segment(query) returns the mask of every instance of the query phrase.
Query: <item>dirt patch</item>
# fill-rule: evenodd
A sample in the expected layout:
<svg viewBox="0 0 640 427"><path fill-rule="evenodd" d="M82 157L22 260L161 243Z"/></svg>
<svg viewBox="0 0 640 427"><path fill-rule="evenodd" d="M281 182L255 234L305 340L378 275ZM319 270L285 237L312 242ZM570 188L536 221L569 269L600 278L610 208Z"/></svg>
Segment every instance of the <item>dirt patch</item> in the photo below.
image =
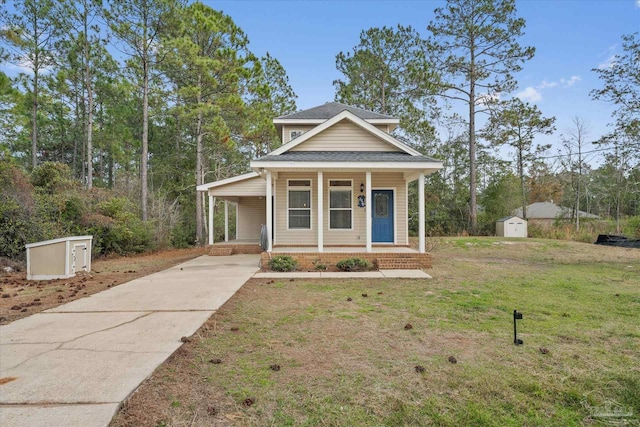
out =
<svg viewBox="0 0 640 427"><path fill-rule="evenodd" d="M92 273L79 273L74 277L65 279L34 281L26 280L26 272L19 272L0 274L0 324L7 324L17 319L73 301L152 273L159 271L204 254L204 248L191 248L187 249L161 251L153 253L127 257L95 259L92 263Z"/></svg>

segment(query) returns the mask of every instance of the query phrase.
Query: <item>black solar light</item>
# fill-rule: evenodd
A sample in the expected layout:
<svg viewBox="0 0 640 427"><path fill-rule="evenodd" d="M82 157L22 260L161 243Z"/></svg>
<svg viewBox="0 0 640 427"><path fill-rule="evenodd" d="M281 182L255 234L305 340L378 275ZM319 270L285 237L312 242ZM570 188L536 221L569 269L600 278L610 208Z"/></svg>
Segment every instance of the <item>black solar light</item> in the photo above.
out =
<svg viewBox="0 0 640 427"><path fill-rule="evenodd" d="M514 331L514 344L517 345L522 345L523 341L522 340L517 338L517 323L516 321L523 318L523 315L516 310L515 309L513 313Z"/></svg>

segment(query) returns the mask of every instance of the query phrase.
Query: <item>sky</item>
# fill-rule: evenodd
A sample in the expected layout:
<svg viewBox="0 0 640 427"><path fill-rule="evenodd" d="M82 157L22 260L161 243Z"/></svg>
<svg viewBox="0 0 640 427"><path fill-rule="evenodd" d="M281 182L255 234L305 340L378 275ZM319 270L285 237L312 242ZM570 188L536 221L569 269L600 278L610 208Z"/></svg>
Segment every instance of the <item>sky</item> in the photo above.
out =
<svg viewBox="0 0 640 427"><path fill-rule="evenodd" d="M596 140L607 132L613 107L607 103L591 100L589 92L602 86L592 68L610 66L613 56L621 51L621 36L640 31L640 0L517 0L517 15L526 19L525 35L518 40L521 46L535 46L536 53L533 59L525 63L521 72L515 75L520 87L512 95L537 105L545 117L555 116L557 130L553 135L537 137L536 143L554 145L549 155L557 154L560 146L561 135L569 133L573 118L578 117L587 123L589 129L588 140ZM338 53L351 51L358 43L361 31L374 27L404 25L414 27L424 38L428 36L427 26L434 16L433 10L446 4L441 0L385 1L366 0L338 1L289 1L251 0L219 1L201 0L206 4L231 16L235 23L248 35L251 51L260 56L268 52L281 62L298 97L297 104L299 109L310 108L333 100L335 91L332 82L342 77L335 67L335 58ZM4 68L11 75L19 70ZM597 153L589 160L598 163Z"/></svg>
<svg viewBox="0 0 640 427"><path fill-rule="evenodd" d="M554 144L550 154L556 154L559 146L560 134L567 134L575 116L589 123L589 140L596 140L607 131L612 106L603 102L590 100L589 92L602 86L592 68L608 66L616 53L621 53L621 36L640 31L640 0L518 0L516 14L526 20L525 35L519 39L520 46L533 46L537 49L534 58L524 64L522 72L516 75L520 87L512 94L537 105L545 116L556 116L556 131L553 136L539 137L535 142ZM445 5L444 1L241 1L204 1L209 5L230 15L249 37L251 50L258 56L268 52L280 61L288 74L292 86L298 97L297 104L299 109L305 109L334 100L335 90L331 82L342 77L335 67L336 53L350 51L358 44L361 31L374 27L404 25L411 25L424 37L429 36L426 27L434 16L433 9Z"/></svg>

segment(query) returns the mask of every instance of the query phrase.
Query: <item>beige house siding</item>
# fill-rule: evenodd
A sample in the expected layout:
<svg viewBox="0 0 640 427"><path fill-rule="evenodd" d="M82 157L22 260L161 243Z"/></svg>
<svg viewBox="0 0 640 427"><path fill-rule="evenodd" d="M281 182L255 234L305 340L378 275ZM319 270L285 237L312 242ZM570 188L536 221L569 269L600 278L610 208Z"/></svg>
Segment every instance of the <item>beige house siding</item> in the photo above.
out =
<svg viewBox="0 0 640 427"><path fill-rule="evenodd" d="M382 131L386 133L389 133L389 125L385 124L376 124L375 127Z"/></svg>
<svg viewBox="0 0 640 427"><path fill-rule="evenodd" d="M317 172L300 173L280 172L275 185L275 245L317 245ZM360 194L360 185L365 183L366 174L362 172L323 172L323 237L325 245L366 245L366 209L358 207L357 201ZM374 173L372 175L372 189L394 189L395 228L394 232L395 244L402 245L407 244L407 202L406 184L402 173ZM287 230L288 213L287 208L287 182L291 179L311 179L311 230ZM329 230L329 181L334 179L353 180L352 201L352 230Z"/></svg>
<svg viewBox="0 0 640 427"><path fill-rule="evenodd" d="M52 244L29 248L29 260L31 267L30 271L32 276L37 276L42 275L47 276L58 275L65 276L66 242L59 242Z"/></svg>
<svg viewBox="0 0 640 427"><path fill-rule="evenodd" d="M283 137L283 144L285 144L291 141L291 131L301 131L306 132L311 129L315 127L317 125L286 125L282 127Z"/></svg>
<svg viewBox="0 0 640 427"><path fill-rule="evenodd" d="M232 197L255 196L266 196L266 183L264 178L260 177L256 177L220 186L209 189L209 195L216 197Z"/></svg>
<svg viewBox="0 0 640 427"><path fill-rule="evenodd" d="M261 227L266 221L266 202L264 197L241 197L237 205L237 211L238 225L236 233L237 233L237 239L243 240L245 239L256 240L260 238Z"/></svg>
<svg viewBox="0 0 640 427"><path fill-rule="evenodd" d="M401 151L396 147L382 140L361 128L357 125L347 120L343 120L290 150L291 151L373 151L394 152Z"/></svg>

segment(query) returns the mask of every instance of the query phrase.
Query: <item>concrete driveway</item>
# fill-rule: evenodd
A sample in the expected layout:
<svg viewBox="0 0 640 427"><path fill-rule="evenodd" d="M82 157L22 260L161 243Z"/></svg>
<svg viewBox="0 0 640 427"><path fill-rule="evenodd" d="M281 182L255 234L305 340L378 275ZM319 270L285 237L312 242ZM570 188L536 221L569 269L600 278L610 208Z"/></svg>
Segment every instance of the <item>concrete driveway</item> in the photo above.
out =
<svg viewBox="0 0 640 427"><path fill-rule="evenodd" d="M119 405L129 394L181 345L180 338L192 334L258 270L259 255L235 255L228 257L200 257L164 271L143 277L102 292L14 322L6 326L0 326L0 425L4 427L15 426L107 426Z"/></svg>

